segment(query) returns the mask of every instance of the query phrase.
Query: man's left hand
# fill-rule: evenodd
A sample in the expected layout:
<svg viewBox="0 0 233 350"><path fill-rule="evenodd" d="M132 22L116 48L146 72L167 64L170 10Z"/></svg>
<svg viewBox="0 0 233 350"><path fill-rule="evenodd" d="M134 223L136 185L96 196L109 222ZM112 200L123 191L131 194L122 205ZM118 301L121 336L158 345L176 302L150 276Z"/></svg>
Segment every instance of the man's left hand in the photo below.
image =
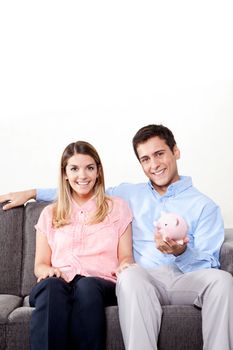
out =
<svg viewBox="0 0 233 350"><path fill-rule="evenodd" d="M155 233L155 238L156 248L161 252L167 254L172 254L176 256L181 255L186 249L188 241L188 239L187 237L183 239L183 244L180 244L173 240L168 237L164 240L160 234L159 233Z"/></svg>

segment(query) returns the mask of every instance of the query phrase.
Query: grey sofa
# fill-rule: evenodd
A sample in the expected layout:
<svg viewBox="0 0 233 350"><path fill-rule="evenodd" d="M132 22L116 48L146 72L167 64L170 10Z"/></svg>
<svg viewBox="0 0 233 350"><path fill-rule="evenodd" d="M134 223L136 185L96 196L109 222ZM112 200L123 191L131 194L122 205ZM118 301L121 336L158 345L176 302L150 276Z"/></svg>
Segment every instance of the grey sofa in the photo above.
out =
<svg viewBox="0 0 233 350"><path fill-rule="evenodd" d="M40 213L45 204L32 202L23 207L19 207L8 211L4 211L0 207L0 350L29 350L29 323L31 314L33 310L28 303L28 295L32 287L36 282L33 272L35 239L35 233L34 224L36 223ZM198 350L202 349L201 316L201 311L191 306L164 306L161 330L159 340L159 350ZM107 328L107 333L106 346L107 350L124 350L124 347L119 324L117 306L106 308ZM221 268L233 274L233 229L227 229L226 234L225 241L221 249Z"/></svg>

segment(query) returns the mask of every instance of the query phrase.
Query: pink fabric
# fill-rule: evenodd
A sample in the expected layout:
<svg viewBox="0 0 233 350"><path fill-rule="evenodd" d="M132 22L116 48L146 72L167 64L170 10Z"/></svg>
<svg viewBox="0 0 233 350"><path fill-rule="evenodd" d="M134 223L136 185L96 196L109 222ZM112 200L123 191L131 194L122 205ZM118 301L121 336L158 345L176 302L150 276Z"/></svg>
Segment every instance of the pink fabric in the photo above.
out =
<svg viewBox="0 0 233 350"><path fill-rule="evenodd" d="M119 197L111 197L113 205L112 209L103 222L92 225L87 225L88 216L95 211L96 207L94 199L90 200L80 207L74 201L72 209L71 223L56 229L52 227L52 204L44 208L35 227L40 232L46 235L52 252L51 262L53 267L58 268L65 273L66 279L68 282L72 280L76 274L87 276L95 276L110 280L115 282L117 280L110 274L118 267L118 262L117 251L119 239L124 232L128 225L132 220L132 215L127 203Z"/></svg>

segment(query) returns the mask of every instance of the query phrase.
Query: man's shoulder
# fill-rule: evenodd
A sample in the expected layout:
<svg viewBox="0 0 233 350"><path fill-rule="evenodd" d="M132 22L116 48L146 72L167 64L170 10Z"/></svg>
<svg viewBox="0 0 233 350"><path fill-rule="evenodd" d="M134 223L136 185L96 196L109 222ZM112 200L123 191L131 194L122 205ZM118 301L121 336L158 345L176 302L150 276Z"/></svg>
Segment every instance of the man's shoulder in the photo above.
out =
<svg viewBox="0 0 233 350"><path fill-rule="evenodd" d="M200 189L193 185L191 177L187 176L181 176L181 182L180 180L181 185L179 189L180 191L180 193L184 193L184 194L194 198L198 199L198 198L204 202L209 203L214 203L213 199L210 198L209 195L203 192Z"/></svg>
<svg viewBox="0 0 233 350"><path fill-rule="evenodd" d="M213 202L214 204L214 200L206 193L202 192L203 191L193 186L191 189L192 193L193 196L200 197L203 201L208 202Z"/></svg>
<svg viewBox="0 0 233 350"><path fill-rule="evenodd" d="M195 187L191 187L188 192L188 196L187 198L191 207L192 207L194 211L194 207L195 208L199 211L204 211L211 212L217 210L219 207L219 205L208 195Z"/></svg>

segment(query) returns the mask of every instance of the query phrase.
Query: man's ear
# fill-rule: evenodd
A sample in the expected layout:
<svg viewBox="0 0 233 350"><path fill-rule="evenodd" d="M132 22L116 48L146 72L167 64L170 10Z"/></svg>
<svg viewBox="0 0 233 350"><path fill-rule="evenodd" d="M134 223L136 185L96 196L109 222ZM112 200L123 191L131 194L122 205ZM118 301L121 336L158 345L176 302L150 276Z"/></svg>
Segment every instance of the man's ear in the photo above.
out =
<svg viewBox="0 0 233 350"><path fill-rule="evenodd" d="M176 159L176 160L180 159L180 151L178 147L177 146L176 144L173 148L173 154L175 155Z"/></svg>

